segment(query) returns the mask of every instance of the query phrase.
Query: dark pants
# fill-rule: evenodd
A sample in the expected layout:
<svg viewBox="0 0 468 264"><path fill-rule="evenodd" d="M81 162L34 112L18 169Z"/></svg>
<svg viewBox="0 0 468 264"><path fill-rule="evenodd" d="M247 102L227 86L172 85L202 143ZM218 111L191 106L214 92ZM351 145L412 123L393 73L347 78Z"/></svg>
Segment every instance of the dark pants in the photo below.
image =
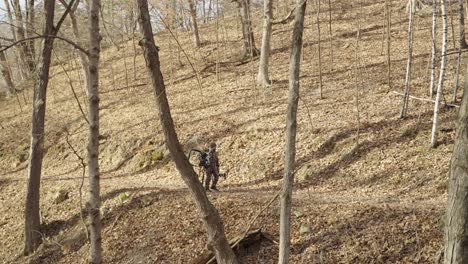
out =
<svg viewBox="0 0 468 264"><path fill-rule="evenodd" d="M219 169L216 167L210 167L206 169L206 175L205 184L205 188L207 188L210 186L210 182L212 179L211 188L216 188L217 183L219 178Z"/></svg>

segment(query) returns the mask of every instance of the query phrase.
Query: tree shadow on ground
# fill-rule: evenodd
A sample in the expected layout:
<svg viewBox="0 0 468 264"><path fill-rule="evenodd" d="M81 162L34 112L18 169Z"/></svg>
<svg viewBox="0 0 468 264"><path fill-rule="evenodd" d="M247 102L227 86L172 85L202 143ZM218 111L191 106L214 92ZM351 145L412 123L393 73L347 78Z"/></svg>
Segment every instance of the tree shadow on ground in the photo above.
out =
<svg viewBox="0 0 468 264"><path fill-rule="evenodd" d="M42 225L40 231L44 237L50 238L57 241L50 243L44 243L36 254L31 259L32 263L48 263L57 262L65 256L63 245L70 246L70 251L77 251L87 243L86 236L82 226L80 212L65 220L57 220ZM129 192L135 193L139 196L131 196L128 201L123 202L111 211L105 214L102 218L102 235L105 236L111 230L122 215L134 209L146 206L143 197L147 197L151 201L165 199L165 195L172 194L181 194L189 192L185 189L177 189L171 190L152 187L143 187L139 188L125 188L112 191L102 196L102 202L117 197L122 193ZM85 219L88 214L87 210L83 209L82 214ZM147 194L139 195L140 192L151 192ZM105 230L109 227L111 229Z"/></svg>
<svg viewBox="0 0 468 264"><path fill-rule="evenodd" d="M424 245L440 241L442 237L442 231L438 229L426 229L427 226L436 226L443 213L440 209L435 207L421 208L380 207L367 204L362 205L353 205L353 211L348 213L349 209L345 204L343 210L338 210L341 205L336 208L344 217L336 217L330 222L328 215L336 213L329 210L324 210L320 205L307 214L309 218L318 219L317 221L310 222L312 231L307 237L300 242L292 245L292 255L299 255L310 258L309 263L319 263L321 257L333 263L343 262L350 263L369 263L379 258L382 263L393 263L416 258L424 251L430 250L424 249ZM432 260L433 256L432 252L424 252L423 258L431 258L421 262Z"/></svg>
<svg viewBox="0 0 468 264"><path fill-rule="evenodd" d="M378 122L361 124L360 130L360 134L372 133L378 136L371 140L363 140L348 151L344 153L335 161L320 170L313 172L304 182L296 183L295 188L301 189L319 185L336 175L337 172L357 162L363 158L374 149L384 148L395 144L399 144L412 141L420 132L430 133L432 123L413 123L418 120L430 118L434 113L431 111L427 111L420 115L411 115L404 119L393 118L383 120ZM306 164L324 158L334 152L337 143L356 136L356 128L351 128L340 131L334 134L327 139L315 150L296 159L296 171ZM284 169L283 168L269 172L266 177L248 182L237 184L232 184L231 187L243 187L255 185L275 180L281 179ZM411 133L404 132L404 133L382 134L376 133L383 130L387 131L392 128L398 128L405 125L410 126ZM445 122L453 117L450 113L440 114L439 123ZM451 144L453 142L446 139L438 144ZM441 113L447 112L446 108L442 108ZM368 184L368 182L363 182L360 184Z"/></svg>

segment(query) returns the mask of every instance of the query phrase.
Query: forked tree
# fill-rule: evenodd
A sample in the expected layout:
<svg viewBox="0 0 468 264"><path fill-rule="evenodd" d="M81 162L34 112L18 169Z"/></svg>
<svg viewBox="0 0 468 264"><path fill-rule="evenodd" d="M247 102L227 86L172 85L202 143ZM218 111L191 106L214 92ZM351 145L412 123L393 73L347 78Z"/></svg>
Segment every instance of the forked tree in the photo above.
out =
<svg viewBox="0 0 468 264"><path fill-rule="evenodd" d="M214 252L217 262L223 264L230 264L239 263L225 236L224 225L218 212L209 200L202 185L198 179L197 175L184 153L176 132L171 114L166 92L164 80L161 72L158 49L155 45L147 0L137 0L138 10L138 20L141 37L140 44L143 50L149 77L150 77L157 106L160 120L166 143L177 168L183 180L190 190L198 211L208 235L208 248Z"/></svg>
<svg viewBox="0 0 468 264"><path fill-rule="evenodd" d="M299 80L300 66L302 47L302 41L304 25L304 19L306 7L306 0L297 0L297 7L295 13L295 19L292 40L292 49L290 58L289 75L289 81L288 104L286 122L285 166L281 199L280 228L279 257L278 264L285 264L289 262L290 239L290 225L292 201L292 191L294 179L296 148L297 113L299 96Z"/></svg>

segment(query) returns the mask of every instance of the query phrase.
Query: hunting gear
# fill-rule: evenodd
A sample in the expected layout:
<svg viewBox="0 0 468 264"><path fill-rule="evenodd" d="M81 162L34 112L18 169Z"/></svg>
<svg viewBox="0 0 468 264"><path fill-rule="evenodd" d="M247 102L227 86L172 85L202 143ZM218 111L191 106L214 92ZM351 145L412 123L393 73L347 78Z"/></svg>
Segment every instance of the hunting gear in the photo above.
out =
<svg viewBox="0 0 468 264"><path fill-rule="evenodd" d="M210 186L212 191L219 191L217 188L217 184L220 176L226 177L226 173L219 173L219 166L220 168L218 154L216 150L216 143L212 142L210 145L209 149L204 149L203 151L195 149L192 149L189 154L189 160L192 151L194 152L198 152L198 158L199 174L202 176L201 181L204 185L206 191L210 191Z"/></svg>

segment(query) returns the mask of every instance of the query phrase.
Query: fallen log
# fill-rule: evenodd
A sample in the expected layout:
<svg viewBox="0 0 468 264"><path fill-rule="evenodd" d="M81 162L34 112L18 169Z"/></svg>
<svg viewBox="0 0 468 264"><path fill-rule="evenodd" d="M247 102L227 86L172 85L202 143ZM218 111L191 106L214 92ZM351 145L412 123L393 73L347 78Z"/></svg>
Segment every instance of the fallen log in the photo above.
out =
<svg viewBox="0 0 468 264"><path fill-rule="evenodd" d="M238 253L239 249L247 248L253 245L262 241L265 237L260 228L256 230L252 231L247 234L243 236L242 235L230 240L229 244L236 254L239 255ZM191 264L210 264L217 263L213 252L207 250L207 251L203 252L200 256L191 262Z"/></svg>

